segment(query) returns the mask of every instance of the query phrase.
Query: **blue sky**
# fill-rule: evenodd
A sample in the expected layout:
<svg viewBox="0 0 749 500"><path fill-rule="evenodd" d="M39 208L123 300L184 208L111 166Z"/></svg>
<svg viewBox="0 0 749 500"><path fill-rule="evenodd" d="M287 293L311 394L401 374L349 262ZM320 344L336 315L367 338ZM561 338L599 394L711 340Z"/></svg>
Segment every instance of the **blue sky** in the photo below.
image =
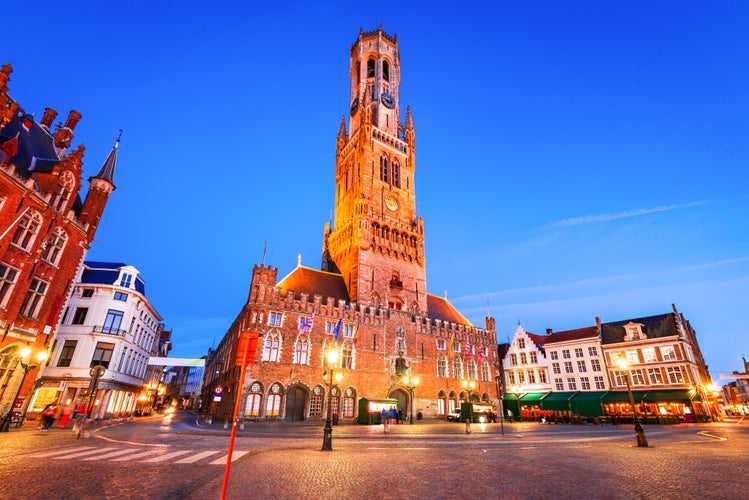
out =
<svg viewBox="0 0 749 500"><path fill-rule="evenodd" d="M555 2L391 3L225 2L214 6L201 2L38 2L4 6L5 28L0 63L12 63L11 95L39 119L47 105L56 109L62 122L72 108L83 113L73 144L85 143L85 177L95 173L123 128L114 191L88 258L136 265L146 282L148 296L173 332L175 357L198 357L219 341L245 302L253 266L261 261L267 240L266 264L278 267L280 279L293 269L300 253L304 266L319 267L323 227L333 207L335 139L342 115L347 115L349 49L361 28L397 34L401 53L401 114L411 104L417 135L417 196L426 231L427 283L431 294L446 295L473 323L482 326L488 309L497 321L498 341L507 340L519 322L533 333L591 326L598 315L604 322L667 313L674 303L694 327L713 377L742 369L741 354L749 354L749 198L746 193L749 161L749 76L746 2Z"/></svg>

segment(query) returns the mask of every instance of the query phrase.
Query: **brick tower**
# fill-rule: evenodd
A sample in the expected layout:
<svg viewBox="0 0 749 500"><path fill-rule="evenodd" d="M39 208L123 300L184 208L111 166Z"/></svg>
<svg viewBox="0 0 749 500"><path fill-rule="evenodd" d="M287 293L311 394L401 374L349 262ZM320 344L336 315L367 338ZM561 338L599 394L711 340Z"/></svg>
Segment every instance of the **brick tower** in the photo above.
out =
<svg viewBox="0 0 749 500"><path fill-rule="evenodd" d="M427 302L423 220L417 215L415 189L415 133L410 107L406 111L405 124L401 124L399 108L400 62L397 39L386 34L381 26L374 32L360 32L350 51L350 131L346 131L346 120L343 116L336 143L336 182L334 226L325 225L322 269L341 273L352 302L427 314Z"/></svg>

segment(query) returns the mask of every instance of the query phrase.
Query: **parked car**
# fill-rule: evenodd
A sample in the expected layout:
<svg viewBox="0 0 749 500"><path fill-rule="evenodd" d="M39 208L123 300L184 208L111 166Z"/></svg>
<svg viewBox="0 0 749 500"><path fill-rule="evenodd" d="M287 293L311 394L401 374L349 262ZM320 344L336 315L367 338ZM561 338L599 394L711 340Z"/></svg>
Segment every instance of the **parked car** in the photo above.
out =
<svg viewBox="0 0 749 500"><path fill-rule="evenodd" d="M449 421L461 422L461 409L457 408L448 413L446 417L446 418Z"/></svg>

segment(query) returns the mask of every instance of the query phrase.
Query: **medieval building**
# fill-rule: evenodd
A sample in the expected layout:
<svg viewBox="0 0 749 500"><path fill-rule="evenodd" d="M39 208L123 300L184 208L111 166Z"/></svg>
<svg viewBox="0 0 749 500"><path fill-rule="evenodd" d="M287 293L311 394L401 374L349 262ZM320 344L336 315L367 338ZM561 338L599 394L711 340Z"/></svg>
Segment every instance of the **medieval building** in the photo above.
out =
<svg viewBox="0 0 749 500"><path fill-rule="evenodd" d="M10 64L0 68L0 411L4 417L3 430L14 415L23 413L40 365L47 362L50 345L77 272L93 239L109 196L115 188L113 180L118 148L116 143L97 174L89 178L89 188L83 201L80 196L82 190L83 144L71 150L73 132L82 115L72 110L63 124L53 125L57 112L47 107L39 123L8 94L8 83L12 70Z"/></svg>
<svg viewBox="0 0 749 500"><path fill-rule="evenodd" d="M416 132L410 107L402 121L399 88L401 72L398 39L379 29L372 32L360 32L350 51L350 117L342 119L336 141L334 224L324 226L321 270L301 266L301 260L292 272L279 280L277 268L255 265L247 302L216 349L208 354L202 405L211 415L230 416L238 389L242 394L240 416L247 418L276 418L291 421L322 418L329 412L344 419L356 417L360 400L395 399L402 413L435 417L445 415L462 400L497 402L495 378L497 351L494 319L487 317L483 328L474 326L444 298L428 293L425 254L425 225L416 208ZM258 333L257 352L244 380L240 381L236 357L239 335L247 330ZM341 380L334 384L328 374L340 374ZM327 356L331 350L337 355L334 362Z"/></svg>

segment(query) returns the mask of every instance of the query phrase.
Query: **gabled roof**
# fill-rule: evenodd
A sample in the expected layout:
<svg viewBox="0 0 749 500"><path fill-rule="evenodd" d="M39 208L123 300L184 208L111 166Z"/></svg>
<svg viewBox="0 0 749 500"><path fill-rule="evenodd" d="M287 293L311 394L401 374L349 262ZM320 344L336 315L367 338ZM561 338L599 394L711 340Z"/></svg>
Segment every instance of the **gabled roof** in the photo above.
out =
<svg viewBox="0 0 749 500"><path fill-rule="evenodd" d="M44 172L50 172L60 160L54 143L54 139L48 131L34 120L32 115L27 114L19 108L19 110L5 127L0 130L0 144L4 143L17 137L17 153L12 157L8 159L8 163L13 163L16 167L16 174L28 179L31 171Z"/></svg>
<svg viewBox="0 0 749 500"><path fill-rule="evenodd" d="M311 298L315 295L319 295L326 299L331 297L337 301L340 300L349 301L348 293L343 278L340 274L321 271L299 265L277 284L281 291L282 295L286 295L290 291L294 291L296 297L300 297L303 292Z"/></svg>
<svg viewBox="0 0 749 500"><path fill-rule="evenodd" d="M427 301L428 317L431 319L436 319L440 320L468 326L473 326L449 301L445 298L430 294L427 294Z"/></svg>
<svg viewBox="0 0 749 500"><path fill-rule="evenodd" d="M678 336L680 333L674 313L668 313L648 317L636 318L613 322L602 323L601 328L601 344L610 344L624 342L625 332L624 326L630 322L642 325L642 332L648 339L672 336Z"/></svg>
<svg viewBox="0 0 749 500"><path fill-rule="evenodd" d="M544 344L548 345L549 344L565 342L586 339L593 339L598 337L598 330L596 326L582 328L556 332L554 332L546 336Z"/></svg>

